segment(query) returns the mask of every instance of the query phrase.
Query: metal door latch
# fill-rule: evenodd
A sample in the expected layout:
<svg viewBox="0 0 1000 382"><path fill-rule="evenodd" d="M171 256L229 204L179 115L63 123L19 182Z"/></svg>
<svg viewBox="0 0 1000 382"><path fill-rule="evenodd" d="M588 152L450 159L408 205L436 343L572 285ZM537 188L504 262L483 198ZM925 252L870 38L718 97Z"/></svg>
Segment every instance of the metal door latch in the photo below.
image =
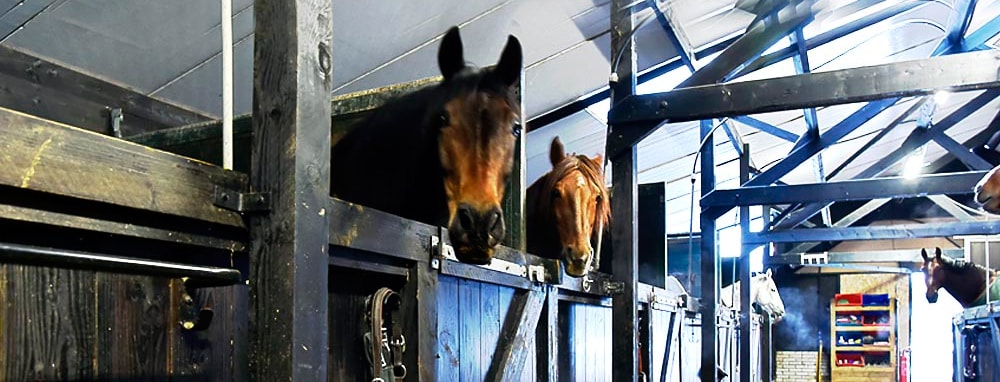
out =
<svg viewBox="0 0 1000 382"><path fill-rule="evenodd" d="M270 193L264 192L240 192L216 186L214 190L213 199L213 204L219 207L242 213L251 212L266 212L270 210Z"/></svg>

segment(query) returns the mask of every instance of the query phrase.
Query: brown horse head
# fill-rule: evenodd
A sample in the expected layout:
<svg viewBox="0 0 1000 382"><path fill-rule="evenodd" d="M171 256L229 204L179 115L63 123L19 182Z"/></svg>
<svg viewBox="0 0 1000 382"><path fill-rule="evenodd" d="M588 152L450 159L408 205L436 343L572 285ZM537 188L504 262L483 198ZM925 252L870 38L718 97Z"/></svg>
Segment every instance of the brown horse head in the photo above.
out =
<svg viewBox="0 0 1000 382"><path fill-rule="evenodd" d="M545 176L537 203L540 214L548 215L547 224L553 225L558 237L560 257L565 261L566 274L575 277L580 277L586 274L593 259L595 248L592 244L592 239L600 236L610 219L610 206L603 168L603 160L600 155L590 158L584 155L566 155L558 136L551 142L550 159L553 170Z"/></svg>
<svg viewBox="0 0 1000 382"><path fill-rule="evenodd" d="M984 176L977 184L974 189L976 202L981 205L985 211L995 214L1000 214L1000 172L998 172L999 165L993 169Z"/></svg>
<svg viewBox="0 0 1000 382"><path fill-rule="evenodd" d="M938 298L938 290L943 288L964 307L969 307L977 303L976 301L983 297L987 284L991 284L995 280L997 273L992 270L968 261L958 260L942 256L941 248L936 248L934 257L929 257L924 249L920 250L923 260L921 269L925 274L925 281L927 289L926 296L929 303L935 303Z"/></svg>
<svg viewBox="0 0 1000 382"><path fill-rule="evenodd" d="M448 223L449 235L459 260L467 263L484 264L491 262L494 249L505 236L505 226L501 205L507 180L511 174L515 142L520 131L520 103L517 97L517 88L522 70L522 56L521 47L516 37L510 36L495 68L477 71L466 66L461 39L457 27L453 27L444 36L437 59L443 78L442 87L453 86L468 90L455 92L444 102L439 114L440 132L438 140L438 152L444 176L444 187L448 202Z"/></svg>
<svg viewBox="0 0 1000 382"><path fill-rule="evenodd" d="M926 298L929 303L936 303L938 296L938 291L943 285L944 281L947 276L943 267L940 248L936 248L934 257L929 257L925 249L921 249L921 255L923 259L923 263L920 269L925 273L926 293Z"/></svg>

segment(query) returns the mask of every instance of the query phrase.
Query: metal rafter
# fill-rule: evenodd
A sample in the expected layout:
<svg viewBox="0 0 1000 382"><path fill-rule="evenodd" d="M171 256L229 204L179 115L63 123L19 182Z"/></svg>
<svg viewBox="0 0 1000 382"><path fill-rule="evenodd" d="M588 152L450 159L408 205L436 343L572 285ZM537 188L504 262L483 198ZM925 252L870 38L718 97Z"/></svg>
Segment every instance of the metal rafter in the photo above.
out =
<svg viewBox="0 0 1000 382"><path fill-rule="evenodd" d="M680 84L678 88L692 87L710 84L726 80L738 69L749 62L796 28L811 20L813 16L811 10L807 12L799 12L795 6L789 6L780 11L784 18L766 27L764 23L756 24L745 34L725 50L710 63L698 70ZM614 156L631 146L636 144L656 129L665 118L657 119L653 118L618 130L608 135L607 156ZM616 111L622 108L622 103L628 103L628 99L636 96L630 96L619 102L612 102L614 106L608 116L614 116ZM614 120L614 123L623 126L633 121L623 120ZM709 119L714 117L694 118L688 120ZM655 107L659 108L661 104L657 103Z"/></svg>
<svg viewBox="0 0 1000 382"><path fill-rule="evenodd" d="M988 171L975 171L970 172L925 175L912 179L900 177L893 177L807 184L776 186L778 185L746 187L724 190L717 189L710 192L700 200L703 207L718 206L743 206L834 201L867 200L883 197L902 198L944 194L970 194L974 186Z"/></svg>
<svg viewBox="0 0 1000 382"><path fill-rule="evenodd" d="M631 96L617 104L608 115L612 123L648 123L677 122L788 110L819 106L836 105L890 98L932 94L943 90L955 92L986 89L1000 87L1000 76L995 67L1000 58L1000 51L981 51L879 65L751 81L676 89L668 92ZM898 73L908 73L904 77Z"/></svg>
<svg viewBox="0 0 1000 382"><path fill-rule="evenodd" d="M990 235L1000 231L1000 220L962 222L929 224L910 224L887 226L876 226L832 228L799 229L753 233L746 237L746 242L758 244L767 243L779 243L829 241L847 241L947 237L959 235Z"/></svg>
<svg viewBox="0 0 1000 382"><path fill-rule="evenodd" d="M929 129L919 128L914 130L898 149L885 156L854 177L854 179L863 179L878 176L914 150L925 144L931 139L943 133L948 129L952 127L969 115L994 99L1000 94L1000 89L991 89L974 98L933 126ZM822 208L830 204L828 203L812 203L787 216L785 220L775 225L776 229L785 229L793 227L810 218Z"/></svg>

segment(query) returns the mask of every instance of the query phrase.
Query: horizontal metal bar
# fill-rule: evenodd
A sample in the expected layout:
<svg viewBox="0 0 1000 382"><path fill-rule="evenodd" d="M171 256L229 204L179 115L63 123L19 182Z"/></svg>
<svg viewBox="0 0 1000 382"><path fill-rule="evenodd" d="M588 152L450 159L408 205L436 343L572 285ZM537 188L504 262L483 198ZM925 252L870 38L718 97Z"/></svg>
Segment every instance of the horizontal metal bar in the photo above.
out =
<svg viewBox="0 0 1000 382"><path fill-rule="evenodd" d="M811 253L795 252L772 256L765 259L768 265L801 265L807 261L802 257L811 258L821 257L825 259L819 265L834 264L863 263L901 263L921 261L920 250L909 249L907 250L854 251ZM964 249L942 249L942 256L958 259L964 258Z"/></svg>
<svg viewBox="0 0 1000 382"><path fill-rule="evenodd" d="M614 107L609 114L609 122L613 124L658 121L677 122L851 103L888 98L930 94L940 90L955 92L1000 87L1000 76L996 69L1000 60L1000 51L982 51L872 66L752 81L677 89L669 92L630 96Z"/></svg>
<svg viewBox="0 0 1000 382"><path fill-rule="evenodd" d="M117 273L170 278L187 278L187 284L194 286L223 286L236 284L242 281L240 272L235 269L199 266L118 256L103 255L86 252L7 243L0 243L0 262L39 266L112 272Z"/></svg>
<svg viewBox="0 0 1000 382"><path fill-rule="evenodd" d="M734 206L775 205L798 203L862 200L890 197L899 198L946 194L971 194L974 186L988 171L969 172L925 175L911 179L896 177L794 185L754 186L735 189L717 189L705 195L701 200L702 207L719 206L730 207Z"/></svg>
<svg viewBox="0 0 1000 382"><path fill-rule="evenodd" d="M409 276L409 269L405 267L394 265L377 263L377 262L359 260L350 258L346 258L334 256L329 256L329 265L333 267L387 274L392 275L399 276L404 278Z"/></svg>
<svg viewBox="0 0 1000 382"><path fill-rule="evenodd" d="M50 211L34 208L0 203L0 220L8 220L32 223L118 235L203 247L235 252L243 252L246 248L244 242L240 241L160 228L149 227L144 225L121 221L115 221Z"/></svg>
<svg viewBox="0 0 1000 382"><path fill-rule="evenodd" d="M845 241L945 237L960 235L986 235L1000 233L1000 220L945 223L931 224L910 224L886 226L877 226L834 228L797 229L756 233L751 233L744 238L744 242L748 244L803 242L830 241Z"/></svg>
<svg viewBox="0 0 1000 382"><path fill-rule="evenodd" d="M866 265L852 264L831 264L815 265L807 264L803 267L828 268L837 268L858 271L863 271L867 273L888 273L909 274L914 272L911 268Z"/></svg>
<svg viewBox="0 0 1000 382"><path fill-rule="evenodd" d="M525 290L531 289L532 282L525 278L498 271L487 269L480 266L472 265L450 260L441 260L441 274L488 283L520 289Z"/></svg>

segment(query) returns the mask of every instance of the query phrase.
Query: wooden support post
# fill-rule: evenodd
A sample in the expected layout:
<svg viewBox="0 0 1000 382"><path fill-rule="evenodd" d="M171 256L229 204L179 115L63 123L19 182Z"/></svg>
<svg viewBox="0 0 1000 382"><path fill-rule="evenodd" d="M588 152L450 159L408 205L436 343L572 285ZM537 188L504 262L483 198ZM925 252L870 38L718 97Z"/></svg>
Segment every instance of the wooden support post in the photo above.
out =
<svg viewBox="0 0 1000 382"><path fill-rule="evenodd" d="M536 344L536 381L543 382L553 382L559 380L558 370L559 354L559 334L558 319L559 313L558 290L556 286L548 285L546 289L546 295L544 305L537 329Z"/></svg>
<svg viewBox="0 0 1000 382"><path fill-rule="evenodd" d="M330 132L330 99L332 76L332 15L330 2L319 0L257 0L254 5L255 19L253 123L251 182L254 191L271 193L270 213L252 216L250 227L251 242L250 297L251 379L259 381L322 380L327 379L328 327L328 287Z"/></svg>
<svg viewBox="0 0 1000 382"><path fill-rule="evenodd" d="M611 200L613 213L612 222L612 264L614 280L621 283L621 291L613 296L612 311L612 379L616 381L636 381L638 377L638 350L637 277L638 273L637 228L637 148L633 145L611 158L614 195ZM631 34L635 25L631 2L624 0L613 0L611 7L611 44L612 72L617 75L617 81L611 84L611 101L613 105L622 99L635 93L636 79L636 61L634 39ZM608 142L614 142L610 137L628 130L629 126L613 125L609 127Z"/></svg>
<svg viewBox="0 0 1000 382"><path fill-rule="evenodd" d="M505 320L493 359L487 374L486 381L519 381L521 378L531 339L535 334L537 325L543 308L546 304L546 292L538 287L526 290L518 290L513 298L510 309Z"/></svg>
<svg viewBox="0 0 1000 382"><path fill-rule="evenodd" d="M438 281L438 271L431 268L431 263L418 260L410 271L410 278L402 292L403 302L402 309L406 322L407 351L404 352L404 364L408 366L407 374L416 377L406 377L410 380L425 381L437 381L437 362L447 362L441 359L438 346L438 305L437 301Z"/></svg>
<svg viewBox="0 0 1000 382"><path fill-rule="evenodd" d="M525 203L526 177L526 132L522 129L515 143L514 162L510 178L508 182L503 202L504 218L507 229L503 245L525 252L526 248L526 232L524 222ZM519 101L521 113L520 120L520 126L526 126L527 122L524 112L524 99L523 95L524 73L523 70L517 88L517 97Z"/></svg>

